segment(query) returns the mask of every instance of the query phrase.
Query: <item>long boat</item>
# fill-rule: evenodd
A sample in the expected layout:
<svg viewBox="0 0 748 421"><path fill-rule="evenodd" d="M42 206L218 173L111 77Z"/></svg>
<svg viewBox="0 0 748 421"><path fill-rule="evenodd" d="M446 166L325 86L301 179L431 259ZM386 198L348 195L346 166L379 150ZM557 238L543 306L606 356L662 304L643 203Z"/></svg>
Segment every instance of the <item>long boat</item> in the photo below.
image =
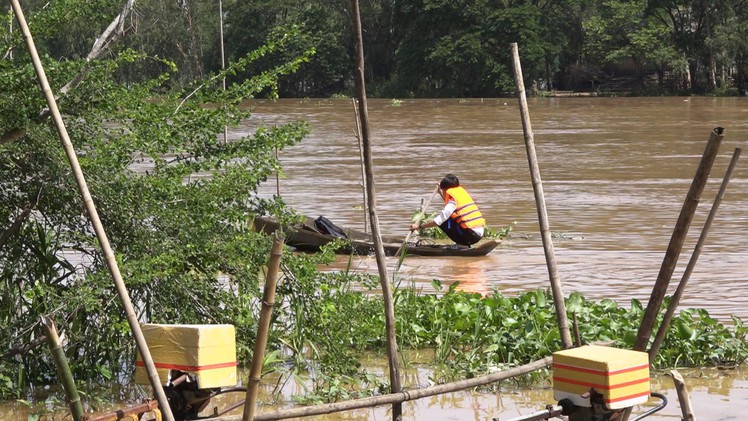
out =
<svg viewBox="0 0 748 421"><path fill-rule="evenodd" d="M342 240L344 245L335 251L340 254L348 254L369 255L374 254L374 243L371 234L348 228L339 228L342 232L338 235L326 233L317 228L313 218L305 217L305 221L283 229L286 244L302 251L317 251L324 245L338 239ZM409 255L426 256L485 256L498 246L502 242L497 239L485 239L470 247L458 247L452 244L439 244L430 240L421 240L405 244L405 253ZM267 234L273 233L280 229L280 225L275 218L266 216L255 217L254 224L255 230ZM404 238L393 236L382 236L383 247L386 256L396 256L403 245Z"/></svg>

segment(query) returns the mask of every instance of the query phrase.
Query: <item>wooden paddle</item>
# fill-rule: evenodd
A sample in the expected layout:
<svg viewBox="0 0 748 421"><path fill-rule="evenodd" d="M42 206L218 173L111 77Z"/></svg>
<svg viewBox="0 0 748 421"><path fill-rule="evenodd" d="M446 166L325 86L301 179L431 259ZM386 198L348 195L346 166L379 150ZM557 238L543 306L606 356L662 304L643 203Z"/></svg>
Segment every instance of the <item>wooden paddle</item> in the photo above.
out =
<svg viewBox="0 0 748 421"><path fill-rule="evenodd" d="M406 245L413 231L410 231L406 236L403 242L398 250L396 254L400 256L396 265L395 270L396 271L399 269L405 256ZM439 190L439 186L438 183L431 197L426 204L420 207L420 214L418 218L412 222L419 223L424 214L425 211L429 206L431 202L438 192Z"/></svg>

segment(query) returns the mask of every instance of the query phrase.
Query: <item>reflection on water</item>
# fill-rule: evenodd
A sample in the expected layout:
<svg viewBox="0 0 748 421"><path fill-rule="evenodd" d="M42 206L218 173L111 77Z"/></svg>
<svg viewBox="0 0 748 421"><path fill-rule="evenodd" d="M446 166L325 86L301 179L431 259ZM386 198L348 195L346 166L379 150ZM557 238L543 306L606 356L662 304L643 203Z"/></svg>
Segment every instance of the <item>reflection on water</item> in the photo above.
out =
<svg viewBox="0 0 748 421"><path fill-rule="evenodd" d="M488 279L486 270L481 258L469 257L451 257L447 258L435 258L443 264L441 273L437 279L447 279L449 281L443 285L443 290L454 284L456 290L472 293L477 293L485 296L492 292L492 286Z"/></svg>

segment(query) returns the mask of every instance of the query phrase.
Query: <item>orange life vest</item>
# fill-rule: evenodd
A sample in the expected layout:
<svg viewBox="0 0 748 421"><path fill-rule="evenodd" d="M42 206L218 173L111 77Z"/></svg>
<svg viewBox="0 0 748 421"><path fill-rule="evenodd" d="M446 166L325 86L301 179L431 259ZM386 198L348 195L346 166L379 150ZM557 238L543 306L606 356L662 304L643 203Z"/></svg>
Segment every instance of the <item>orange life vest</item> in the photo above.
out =
<svg viewBox="0 0 748 421"><path fill-rule="evenodd" d="M453 187L445 191L444 204L448 203L450 199L455 201L456 208L451 217L464 228L473 228L486 225L486 222L474 201L465 189L461 187Z"/></svg>

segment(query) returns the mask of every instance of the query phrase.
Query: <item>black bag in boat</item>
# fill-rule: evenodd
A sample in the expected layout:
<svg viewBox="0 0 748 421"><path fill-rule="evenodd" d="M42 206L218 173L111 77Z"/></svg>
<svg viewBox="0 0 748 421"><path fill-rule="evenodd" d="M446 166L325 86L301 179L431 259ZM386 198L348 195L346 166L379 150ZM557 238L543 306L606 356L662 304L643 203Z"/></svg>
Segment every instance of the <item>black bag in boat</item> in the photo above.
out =
<svg viewBox="0 0 748 421"><path fill-rule="evenodd" d="M319 216L314 222L315 228L321 233L334 236L340 238L347 238L347 236L343 230L339 227L334 224L328 219L323 216Z"/></svg>

